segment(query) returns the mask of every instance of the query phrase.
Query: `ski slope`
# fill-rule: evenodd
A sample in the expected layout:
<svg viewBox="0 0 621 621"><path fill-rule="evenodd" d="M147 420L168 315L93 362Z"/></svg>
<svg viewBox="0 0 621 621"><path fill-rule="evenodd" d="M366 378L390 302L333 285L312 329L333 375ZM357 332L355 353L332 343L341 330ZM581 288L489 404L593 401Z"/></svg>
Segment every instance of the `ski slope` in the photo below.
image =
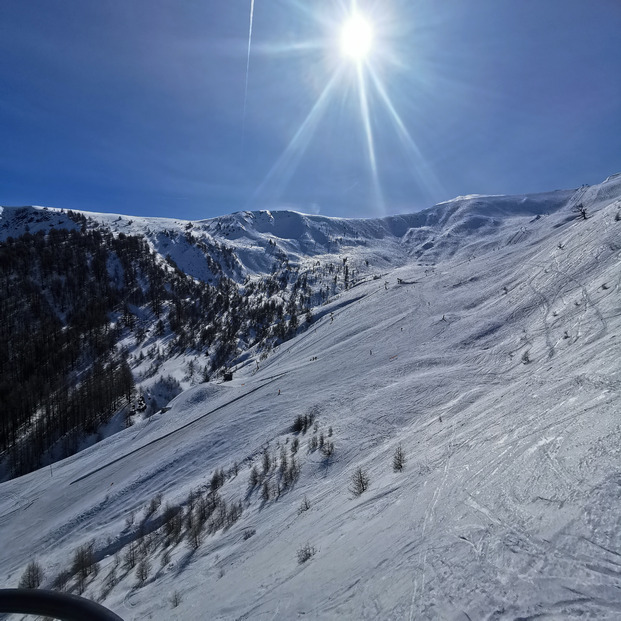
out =
<svg viewBox="0 0 621 621"><path fill-rule="evenodd" d="M207 536L195 551L182 540L162 565L163 549L154 547L149 578L139 587L134 572L125 572L101 602L125 619L430 619L473 620L621 618L621 421L619 417L621 300L621 179L617 175L598 186L537 197L464 197L406 218L401 231L393 227L382 268L317 311L320 317L309 329L275 349L266 359L248 358L231 383L199 385L183 392L161 413L51 467L0 485L0 585L15 586L27 563L35 557L45 569L46 585L67 566L76 547L92 540L101 567L83 594L100 600L105 576L134 533L126 518L133 510L138 518L157 492L168 502L184 504L191 489L207 486L215 469L239 467L218 491L230 501L241 500L245 511L234 525ZM294 487L267 501L248 483L252 465L259 467L265 447L272 456L289 449L296 436L301 473ZM335 443L330 459L308 448L314 433L292 434L294 417L316 410L318 431ZM237 215L237 244L272 234L304 254L305 242L266 222L243 230ZM346 254L360 258L383 251L378 224L341 221L338 226L367 227L366 244L350 245ZM370 488L358 497L351 492L351 476L359 466L369 474ZM407 459L403 472L392 472L392 455L401 444ZM294 214L302 238L319 218ZM579 201L588 208L588 220L578 220L573 209ZM308 543L315 553L301 564L296 553ZM305 496L311 502L308 511L298 511Z"/></svg>

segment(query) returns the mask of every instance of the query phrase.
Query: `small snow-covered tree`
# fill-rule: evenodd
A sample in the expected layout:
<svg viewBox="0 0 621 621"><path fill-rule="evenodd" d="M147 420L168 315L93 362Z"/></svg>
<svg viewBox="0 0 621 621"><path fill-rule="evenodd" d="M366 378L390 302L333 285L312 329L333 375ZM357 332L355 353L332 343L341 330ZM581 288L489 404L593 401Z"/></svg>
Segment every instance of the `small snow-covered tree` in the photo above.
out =
<svg viewBox="0 0 621 621"><path fill-rule="evenodd" d="M271 467L271 459L268 451L265 449L262 456L262 461L263 471L265 474L268 473Z"/></svg>
<svg viewBox="0 0 621 621"><path fill-rule="evenodd" d="M354 495L359 496L367 490L369 486L370 482L368 475L361 467L358 467L352 476L351 481L351 490Z"/></svg>
<svg viewBox="0 0 621 621"><path fill-rule="evenodd" d="M224 484L226 477L223 469L217 469L212 476L210 483L210 487L212 492L214 492L220 488Z"/></svg>
<svg viewBox="0 0 621 621"><path fill-rule="evenodd" d="M297 453L299 446L299 440L297 437L293 439L291 445L291 454L294 455Z"/></svg>
<svg viewBox="0 0 621 621"><path fill-rule="evenodd" d="M285 447L284 445L281 449L280 460L279 470L282 476L283 475L284 475L288 468L288 463L287 452Z"/></svg>
<svg viewBox="0 0 621 621"><path fill-rule="evenodd" d="M297 551L297 559L299 564L303 564L312 558L316 553L315 548L308 543Z"/></svg>
<svg viewBox="0 0 621 621"><path fill-rule="evenodd" d="M251 488L253 488L260 484L261 478L258 470L256 466L253 466L250 473L249 484Z"/></svg>
<svg viewBox="0 0 621 621"><path fill-rule="evenodd" d="M300 506L298 509L298 514L300 514L309 510L311 506L311 504L307 496L304 496L304 497Z"/></svg>
<svg viewBox="0 0 621 621"><path fill-rule="evenodd" d="M398 472L402 471L405 466L405 460L406 462L405 454L401 445L398 445L393 455L393 471Z"/></svg>

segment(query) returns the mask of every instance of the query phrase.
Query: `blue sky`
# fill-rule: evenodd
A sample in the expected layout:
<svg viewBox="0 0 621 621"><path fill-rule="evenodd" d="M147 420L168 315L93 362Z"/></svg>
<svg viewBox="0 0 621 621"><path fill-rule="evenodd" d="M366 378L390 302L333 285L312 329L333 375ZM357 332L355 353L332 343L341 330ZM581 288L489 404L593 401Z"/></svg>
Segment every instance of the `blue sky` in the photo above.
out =
<svg viewBox="0 0 621 621"><path fill-rule="evenodd" d="M454 2L427 0L357 0L375 30L373 50L361 70L340 54L339 37L350 3L340 0L255 0L247 91L246 74L251 0L1 0L0 11L0 204L36 204L77 209L199 219L246 209L283 208L334 216L365 217L418 210L455 196L473 193L527 193L596 183L621 169L621 2L614 0L470 0Z"/></svg>

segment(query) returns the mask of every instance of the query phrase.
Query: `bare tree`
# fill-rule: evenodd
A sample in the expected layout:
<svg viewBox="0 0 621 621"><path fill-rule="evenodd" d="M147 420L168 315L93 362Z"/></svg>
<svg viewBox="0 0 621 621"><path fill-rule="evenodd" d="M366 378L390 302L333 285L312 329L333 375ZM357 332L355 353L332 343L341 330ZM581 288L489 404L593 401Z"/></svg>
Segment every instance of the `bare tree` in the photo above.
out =
<svg viewBox="0 0 621 621"><path fill-rule="evenodd" d="M577 212L577 218L580 219L584 219L584 220L588 219L588 215L586 207L581 203L579 203L574 207L574 211Z"/></svg>
<svg viewBox="0 0 621 621"><path fill-rule="evenodd" d="M188 531L188 544L191 550L196 550L199 548L202 543L203 537L203 525L199 521L195 521L193 525Z"/></svg>
<svg viewBox="0 0 621 621"><path fill-rule="evenodd" d="M146 521L151 515L155 514L160 507L162 502L162 494L158 493L152 498L148 507L145 513L144 521Z"/></svg>
<svg viewBox="0 0 621 621"><path fill-rule="evenodd" d="M136 566L138 554L138 545L133 541L129 543L129 544L125 552L124 557L124 565L127 570L131 570Z"/></svg>
<svg viewBox="0 0 621 621"><path fill-rule="evenodd" d="M43 578L43 570L37 562L33 560L28 565L21 577L19 583L19 588L35 589L39 587Z"/></svg>
<svg viewBox="0 0 621 621"><path fill-rule="evenodd" d="M181 507L168 505L164 511L164 517L163 526L165 537L165 545L167 546L172 544L181 538L183 523L183 515Z"/></svg>
<svg viewBox="0 0 621 621"><path fill-rule="evenodd" d="M90 542L77 548L74 553L72 564L72 573L77 577L77 585L79 593L83 592L86 585L86 579L92 574L97 575L98 567L94 555L94 543Z"/></svg>
<svg viewBox="0 0 621 621"><path fill-rule="evenodd" d="M151 564L148 557L143 557L140 561L137 566L136 571L136 576L138 579L138 583L141 587L145 583L149 576Z"/></svg>
<svg viewBox="0 0 621 621"><path fill-rule="evenodd" d="M62 592L66 592L68 584L71 576L69 570L64 570L55 577L52 583L52 589Z"/></svg>

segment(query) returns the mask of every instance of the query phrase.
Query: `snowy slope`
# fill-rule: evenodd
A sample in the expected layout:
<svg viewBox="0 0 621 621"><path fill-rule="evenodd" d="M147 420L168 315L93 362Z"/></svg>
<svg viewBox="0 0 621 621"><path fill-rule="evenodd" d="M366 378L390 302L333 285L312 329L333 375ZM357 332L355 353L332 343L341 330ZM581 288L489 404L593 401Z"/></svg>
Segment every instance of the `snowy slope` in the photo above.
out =
<svg viewBox="0 0 621 621"><path fill-rule="evenodd" d="M0 485L0 584L14 587L28 561L35 557L46 569L46 584L69 565L74 548L93 539L101 569L84 594L98 599L118 551L124 552L136 529L125 522L130 511L141 511L158 492L166 502L184 503L190 490L207 485L215 469L240 466L219 491L229 501L241 499L245 510L237 523L206 537L196 551L181 541L162 565L163 549L154 542L149 579L138 588L134 571L124 572L102 602L126 619L469 619L618 619L621 615L621 521L621 425L618 408L621 373L618 360L621 319L621 178L615 177L596 187L533 197L468 197L445 203L421 214L361 223L290 214L236 214L229 217L229 243L250 248L272 236L288 251L306 257L323 227L342 232L347 254L383 256L380 279L363 281L320 310L321 318L307 331L280 346L265 360L247 362L230 384L201 384L179 395L168 410L58 464ZM301 474L293 488L268 501L248 485L251 466L261 467L263 449L278 456L283 446L287 451L298 436ZM314 430L295 436L290 429L295 416L317 409L318 435L333 429L334 454L328 459L307 448ZM368 472L370 488L358 498L352 494L350 477L358 466ZM408 459L403 473L392 471L392 455L400 443ZM308 543L315 553L306 563L298 563L297 552ZM572 209L581 201L590 217L579 221ZM214 221L193 224L213 236ZM179 605L172 609L172 593L179 592ZM311 508L298 512L305 495ZM322 253L337 253L323 244Z"/></svg>

